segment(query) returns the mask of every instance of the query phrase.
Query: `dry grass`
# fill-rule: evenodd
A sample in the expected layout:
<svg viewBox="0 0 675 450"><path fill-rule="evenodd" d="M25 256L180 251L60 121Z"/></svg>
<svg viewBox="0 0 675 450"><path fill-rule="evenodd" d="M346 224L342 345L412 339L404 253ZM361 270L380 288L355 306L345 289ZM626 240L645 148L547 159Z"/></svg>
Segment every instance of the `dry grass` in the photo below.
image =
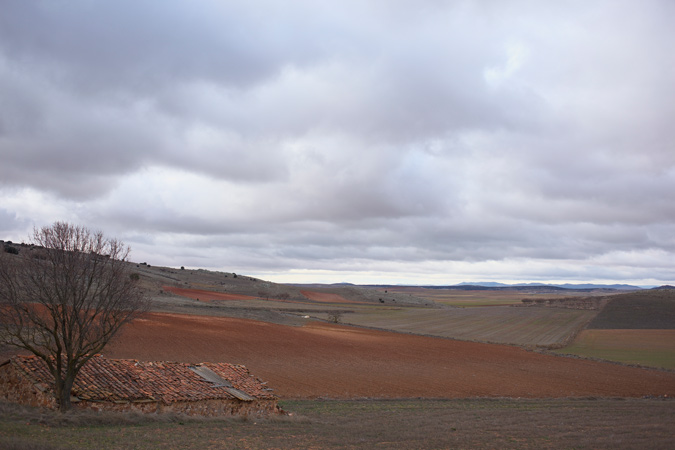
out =
<svg viewBox="0 0 675 450"><path fill-rule="evenodd" d="M175 414L166 414L158 415L144 414L137 412L124 413L120 412L99 412L91 410L73 410L67 414L63 414L49 410L4 402L0 402L0 417L5 421L24 422L28 425L33 425L51 427L104 426L128 426L151 423L164 422L180 422L190 419L186 416Z"/></svg>
<svg viewBox="0 0 675 450"><path fill-rule="evenodd" d="M41 448L104 449L289 449L304 448L359 449L386 448L395 449L488 448L513 449L567 448L588 449L633 448L668 449L675 445L671 427L675 420L675 402L659 400L634 400L600 399L564 400L473 399L469 400L309 401L284 402L284 407L295 414L282 420L232 420L214 419L178 421L158 419L153 417L136 419L134 423L120 423L116 417L95 418L82 416L69 424L58 418L48 419L42 424L34 422L34 416L44 414L26 410L8 415L6 410L0 416L0 447L25 450Z"/></svg>

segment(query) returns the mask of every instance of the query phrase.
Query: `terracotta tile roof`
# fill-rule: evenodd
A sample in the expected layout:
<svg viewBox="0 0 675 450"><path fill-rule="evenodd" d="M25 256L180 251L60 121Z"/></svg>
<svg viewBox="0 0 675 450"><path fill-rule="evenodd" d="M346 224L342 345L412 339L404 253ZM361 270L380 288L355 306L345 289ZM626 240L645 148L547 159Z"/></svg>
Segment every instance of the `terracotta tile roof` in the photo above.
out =
<svg viewBox="0 0 675 450"><path fill-rule="evenodd" d="M197 401L209 399L276 399L262 381L251 375L245 366L222 363L210 363L192 364L173 362L145 362L133 360L118 360L95 356L82 368L73 385L72 394L80 399L98 401L157 401L167 404L180 401ZM11 359L11 363L22 371L34 384L40 384L51 389L53 379L44 361L34 356L16 356ZM217 383L199 374L199 368L207 368L218 376L223 383Z"/></svg>

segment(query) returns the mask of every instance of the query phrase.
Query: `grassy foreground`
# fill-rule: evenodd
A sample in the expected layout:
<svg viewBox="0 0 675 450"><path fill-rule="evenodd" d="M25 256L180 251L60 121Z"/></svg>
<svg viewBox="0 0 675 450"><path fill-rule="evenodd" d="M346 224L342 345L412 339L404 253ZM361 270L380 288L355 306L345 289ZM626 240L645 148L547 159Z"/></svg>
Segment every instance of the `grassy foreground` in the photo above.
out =
<svg viewBox="0 0 675 450"><path fill-rule="evenodd" d="M627 448L675 449L672 425L675 421L675 401L668 399L578 399L534 400L512 399L465 399L461 400L425 400L283 401L282 406L293 415L266 420L244 419L197 419L178 416L153 416L85 413L81 412L66 415L0 403L0 448L9 449L264 449L332 448L339 449L381 448L396 449L491 448L509 449L574 448L580 449Z"/></svg>

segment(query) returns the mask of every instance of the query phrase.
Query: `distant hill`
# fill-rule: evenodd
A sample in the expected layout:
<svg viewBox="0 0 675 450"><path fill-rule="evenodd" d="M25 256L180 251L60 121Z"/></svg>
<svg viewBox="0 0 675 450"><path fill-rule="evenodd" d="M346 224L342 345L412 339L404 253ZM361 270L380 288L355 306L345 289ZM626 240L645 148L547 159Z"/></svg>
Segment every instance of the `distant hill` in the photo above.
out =
<svg viewBox="0 0 675 450"><path fill-rule="evenodd" d="M463 285L457 285L440 287L426 286L426 288L439 289L466 290L471 290L508 291L512 291L532 293L556 293L569 291L584 292L589 292L601 290L611 292L615 291L615 289L601 287L603 288L567 288L558 286L539 284L517 285L487 286L468 284Z"/></svg>
<svg viewBox="0 0 675 450"><path fill-rule="evenodd" d="M571 289L605 289L628 290L641 290L642 288L638 286L631 285L625 284L613 284L609 285L599 284L564 284L560 285L554 285L556 286Z"/></svg>
<svg viewBox="0 0 675 450"><path fill-rule="evenodd" d="M584 290L591 289L604 289L627 290L641 290L641 287L627 284L613 284L609 285L603 284L572 284L568 283L564 284L525 283L519 284L507 284L495 282L463 282L454 286L478 286L491 287L508 288L531 287L549 287L567 289L580 289Z"/></svg>
<svg viewBox="0 0 675 450"><path fill-rule="evenodd" d="M350 301L380 304L415 305L432 306L434 302L406 293L389 293L385 295L380 291L346 283L334 284L309 284L297 285L276 283L236 273L212 271L201 269L179 269L168 267L155 266L144 263L129 263L131 270L139 274L143 288L152 295L155 302L166 303L173 294L164 287L175 287L183 289L194 289L229 295L241 295L285 303L292 302L313 302L303 291L309 291L338 296Z"/></svg>
<svg viewBox="0 0 675 450"><path fill-rule="evenodd" d="M545 293L586 292L594 292L603 291L609 293L616 293L618 290L605 288L599 289L573 289L544 285L521 285L487 286L466 284L464 285L449 285L445 286L429 285L363 285L363 287L380 289L409 287L412 288L419 288L435 290L479 291L503 291L510 292L537 293L541 294Z"/></svg>
<svg viewBox="0 0 675 450"><path fill-rule="evenodd" d="M586 284L578 284L550 285L538 283L516 284L512 285L493 282L479 282L477 283L462 283L455 285L363 285L363 287L383 289L392 288L400 288L404 287L443 290L478 291L495 291L518 292L534 294L568 293L608 293L631 292L645 290L637 286L614 284L616 285Z"/></svg>

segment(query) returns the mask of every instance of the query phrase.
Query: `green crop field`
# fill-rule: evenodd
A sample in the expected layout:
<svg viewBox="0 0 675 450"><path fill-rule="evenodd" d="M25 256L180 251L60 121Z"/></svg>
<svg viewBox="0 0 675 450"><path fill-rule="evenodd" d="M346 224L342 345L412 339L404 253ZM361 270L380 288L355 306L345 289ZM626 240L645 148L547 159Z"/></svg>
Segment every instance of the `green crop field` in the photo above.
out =
<svg viewBox="0 0 675 450"><path fill-rule="evenodd" d="M569 346L561 349L557 353L570 354L632 364L636 364L660 368L675 369L675 293L671 290L651 290L618 295L612 298L607 304Z"/></svg>
<svg viewBox="0 0 675 450"><path fill-rule="evenodd" d="M590 329L582 331L571 345L557 351L558 353L610 360L624 363L671 369L675 369L675 330L651 330L639 329L617 330L606 330Z"/></svg>

